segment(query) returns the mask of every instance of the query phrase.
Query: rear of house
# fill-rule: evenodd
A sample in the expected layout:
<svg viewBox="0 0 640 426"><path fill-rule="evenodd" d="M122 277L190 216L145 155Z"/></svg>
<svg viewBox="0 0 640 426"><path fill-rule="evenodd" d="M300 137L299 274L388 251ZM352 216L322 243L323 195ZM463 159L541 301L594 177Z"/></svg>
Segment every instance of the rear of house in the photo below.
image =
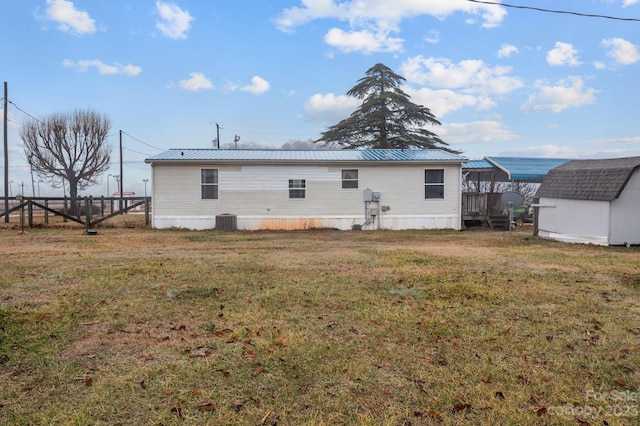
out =
<svg viewBox="0 0 640 426"><path fill-rule="evenodd" d="M640 206L640 157L623 158L599 160L573 160L550 171L536 194L539 198L538 227L538 236L568 242L604 245L640 245L640 227L638 221Z"/></svg>
<svg viewBox="0 0 640 426"><path fill-rule="evenodd" d="M152 166L153 190L153 227L158 228L180 227L192 229L221 228L220 220L233 216L235 228L244 230L333 228L343 229L461 229L461 166L466 158L440 150L252 150L174 149L145 160Z"/></svg>

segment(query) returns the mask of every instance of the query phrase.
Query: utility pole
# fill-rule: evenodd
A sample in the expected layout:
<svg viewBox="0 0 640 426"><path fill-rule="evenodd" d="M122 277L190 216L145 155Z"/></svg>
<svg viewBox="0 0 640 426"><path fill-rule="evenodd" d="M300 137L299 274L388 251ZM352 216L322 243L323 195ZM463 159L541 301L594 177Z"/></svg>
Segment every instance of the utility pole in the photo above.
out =
<svg viewBox="0 0 640 426"><path fill-rule="evenodd" d="M216 123L217 136L216 137L217 145L217 149L220 149L220 127L218 123Z"/></svg>
<svg viewBox="0 0 640 426"><path fill-rule="evenodd" d="M119 132L119 141L120 163L120 172L119 185L120 199L121 197L120 204L120 209L124 208L123 207L122 199L123 197L123 157L122 136L123 133L121 129Z"/></svg>
<svg viewBox="0 0 640 426"><path fill-rule="evenodd" d="M4 208L5 214L4 219L7 224L9 221L9 213L8 215L9 208L8 191L9 193L8 153L8 84L5 80L4 85L4 201Z"/></svg>
<svg viewBox="0 0 640 426"><path fill-rule="evenodd" d="M32 195L35 199L35 184L33 170L32 160L32 156L30 155L28 158L29 162L31 178L32 188Z"/></svg>

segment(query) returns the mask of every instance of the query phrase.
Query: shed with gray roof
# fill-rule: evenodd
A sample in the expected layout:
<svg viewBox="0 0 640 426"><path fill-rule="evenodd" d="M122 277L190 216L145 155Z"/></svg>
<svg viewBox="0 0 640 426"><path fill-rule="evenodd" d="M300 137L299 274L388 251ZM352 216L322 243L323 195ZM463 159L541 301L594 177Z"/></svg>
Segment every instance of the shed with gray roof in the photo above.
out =
<svg viewBox="0 0 640 426"><path fill-rule="evenodd" d="M543 181L536 194L539 199L537 231L539 236L562 241L606 245L636 245L640 243L640 156L623 158L591 160L573 160L551 170Z"/></svg>

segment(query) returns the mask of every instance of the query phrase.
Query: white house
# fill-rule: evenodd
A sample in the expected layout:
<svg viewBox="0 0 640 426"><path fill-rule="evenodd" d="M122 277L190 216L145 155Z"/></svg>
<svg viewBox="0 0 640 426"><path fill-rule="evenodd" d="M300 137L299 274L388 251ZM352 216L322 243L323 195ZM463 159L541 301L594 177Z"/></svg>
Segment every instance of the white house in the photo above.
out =
<svg viewBox="0 0 640 426"><path fill-rule="evenodd" d="M536 195L539 199L538 224L538 236L568 242L604 245L623 245L640 244L640 227L637 222L640 215L640 156L614 159L594 160L573 160L551 170L539 188Z"/></svg>
<svg viewBox="0 0 640 426"><path fill-rule="evenodd" d="M173 149L144 160L152 166L153 192L153 227L158 228L181 227L192 229L240 229L244 230L333 228L342 229L461 229L461 166L466 158L440 150L231 150L209 149Z"/></svg>

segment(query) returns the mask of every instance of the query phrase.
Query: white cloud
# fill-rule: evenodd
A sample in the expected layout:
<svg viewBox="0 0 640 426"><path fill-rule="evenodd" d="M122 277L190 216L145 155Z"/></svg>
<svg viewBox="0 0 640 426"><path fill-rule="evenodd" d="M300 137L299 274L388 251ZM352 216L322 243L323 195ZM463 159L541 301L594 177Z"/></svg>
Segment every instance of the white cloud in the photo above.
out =
<svg viewBox="0 0 640 426"><path fill-rule="evenodd" d="M190 78L188 79L179 81L179 86L183 89L190 91L195 92L202 90L208 90L213 88L213 84L211 82L203 73L198 72L194 72L189 74Z"/></svg>
<svg viewBox="0 0 640 426"><path fill-rule="evenodd" d="M20 129L21 128L21 124L20 123L16 118L12 111L8 110L7 111L7 129L10 130L15 131ZM0 116L4 116L4 108L0 108ZM2 155L0 155L0 158L2 158ZM22 152L19 153L22 154Z"/></svg>
<svg viewBox="0 0 640 426"><path fill-rule="evenodd" d="M239 89L239 86L231 81L226 81L224 87L224 91L227 92L231 92L235 91Z"/></svg>
<svg viewBox="0 0 640 426"><path fill-rule="evenodd" d="M624 0L623 3L623 7L631 6L632 5L637 4L640 0Z"/></svg>
<svg viewBox="0 0 640 426"><path fill-rule="evenodd" d="M96 30L95 21L91 18L87 12L81 11L76 9L73 2L65 0L47 0L48 7L47 10L47 17L51 20L59 23L59 29L65 32L71 32L78 35L94 33Z"/></svg>
<svg viewBox="0 0 640 426"><path fill-rule="evenodd" d="M547 158L580 158L579 150L576 147L550 144L543 145L522 147L512 147L502 155L513 154L520 156L529 156Z"/></svg>
<svg viewBox="0 0 640 426"><path fill-rule="evenodd" d="M191 27L191 23L194 19L189 13L188 11L182 9L176 5L168 2L156 1L156 10L161 19L157 21L156 26L161 33L167 37L174 39L187 39L187 33Z"/></svg>
<svg viewBox="0 0 640 426"><path fill-rule="evenodd" d="M603 39L601 43L605 48L609 49L608 54L611 57L619 64L625 65L629 65L634 63L640 61L640 54L637 47L629 41L619 38L614 38L610 39Z"/></svg>
<svg viewBox="0 0 640 426"><path fill-rule="evenodd" d="M474 107L479 110L485 111L495 107L496 105L494 101L488 97L465 94L446 89L434 90L427 88L415 89L408 87L402 89L411 97L411 101L416 104L421 105L429 109L439 120L448 113L454 112L466 107Z"/></svg>
<svg viewBox="0 0 640 426"><path fill-rule="evenodd" d="M431 44L438 44L440 41L440 35L439 31L431 30L428 35L424 37L425 41Z"/></svg>
<svg viewBox="0 0 640 426"><path fill-rule="evenodd" d="M349 0L341 2L337 0L302 0L302 5L284 9L276 19L275 23L278 29L284 32L290 32L296 27L320 19L333 19L348 23L348 29L333 28L325 36L325 42L345 52L358 52L369 53L382 51L393 52L402 50L402 39L389 36L393 32L399 32L402 20L425 15L443 19L454 13L459 12L481 17L483 27L494 27L499 25L506 15L506 10L499 6L476 3L459 0L431 0L427 2L420 0L395 0L391 8L387 0ZM438 39L430 37L426 41L433 42Z"/></svg>
<svg viewBox="0 0 640 426"><path fill-rule="evenodd" d="M308 117L315 121L333 123L346 118L354 111L358 108L362 101L356 98L345 95L341 95L337 96L332 93L327 94L315 94L308 99L304 106L305 112Z"/></svg>
<svg viewBox="0 0 640 426"><path fill-rule="evenodd" d="M494 27L500 24L507 14L504 8L494 5L485 5L471 2L448 0L395 0L391 8L388 0L354 0L339 2L335 0L302 0L302 6L284 9L276 20L277 27L283 31L291 31L294 27L302 25L317 19L325 19L330 18L348 21L353 24L365 22L387 23L396 24L405 19L425 15L443 19L456 12L461 12L482 18L484 27Z"/></svg>
<svg viewBox="0 0 640 426"><path fill-rule="evenodd" d="M519 52L518 48L515 46L507 44L502 44L498 52L498 57L500 58L504 58L509 57L513 54Z"/></svg>
<svg viewBox="0 0 640 426"><path fill-rule="evenodd" d="M595 99L596 90L592 88L585 88L582 79L576 76L572 76L564 80L559 81L556 86L547 85L543 82L537 82L538 92L530 96L528 100L522 106L522 110L531 110L535 111L546 110L556 113L571 107L576 107L594 103Z"/></svg>
<svg viewBox="0 0 640 426"><path fill-rule="evenodd" d="M506 128L501 122L495 121L478 121L467 123L447 123L438 129L438 133L448 144L470 144L507 141L516 139L518 136Z"/></svg>
<svg viewBox="0 0 640 426"><path fill-rule="evenodd" d="M432 87L450 89L462 89L465 93L486 94L505 94L524 86L519 79L507 75L512 71L512 67L500 66L490 67L480 60L464 60L455 64L446 59L438 58L425 58L420 56L407 59L401 66L402 74L408 82L423 85L428 85Z"/></svg>
<svg viewBox="0 0 640 426"><path fill-rule="evenodd" d="M554 66L562 66L566 65L571 66L577 66L581 64L578 58L578 53L576 49L570 44L562 42L556 42L554 49L550 50L547 54L547 61L549 65Z"/></svg>
<svg viewBox="0 0 640 426"><path fill-rule="evenodd" d="M324 40L327 44L344 52L361 52L367 54L378 52L395 52L402 50L402 39L391 37L389 31L379 31L375 33L367 30L346 32L337 28L332 28L325 36Z"/></svg>
<svg viewBox="0 0 640 426"><path fill-rule="evenodd" d="M436 117L440 118L449 113L466 108L474 108L480 111L487 111L497 106L494 96L501 96L523 87L522 80L508 75L512 72L512 67L500 66L491 67L480 60L465 60L455 63L443 58L427 58L420 56L416 56L405 61L401 66L401 73L410 85L429 86L421 88L408 87L403 89L406 93L410 95L414 103L423 105L431 110Z"/></svg>
<svg viewBox="0 0 640 426"><path fill-rule="evenodd" d="M617 138L595 139L587 142L587 144L592 145L603 145L607 146L614 145L640 144L640 136L634 136L636 137L622 138Z"/></svg>
<svg viewBox="0 0 640 426"><path fill-rule="evenodd" d="M116 64L109 65L99 60L81 60L76 62L69 60L64 60L63 63L64 67L74 68L78 71L85 72L94 67L101 75L124 75L135 76L142 72L142 67L132 65L131 64L123 65L115 63Z"/></svg>
<svg viewBox="0 0 640 426"><path fill-rule="evenodd" d="M251 80L251 84L244 86L240 88L241 91L245 91L257 95L267 92L270 88L269 82L262 78L258 76L254 76Z"/></svg>

